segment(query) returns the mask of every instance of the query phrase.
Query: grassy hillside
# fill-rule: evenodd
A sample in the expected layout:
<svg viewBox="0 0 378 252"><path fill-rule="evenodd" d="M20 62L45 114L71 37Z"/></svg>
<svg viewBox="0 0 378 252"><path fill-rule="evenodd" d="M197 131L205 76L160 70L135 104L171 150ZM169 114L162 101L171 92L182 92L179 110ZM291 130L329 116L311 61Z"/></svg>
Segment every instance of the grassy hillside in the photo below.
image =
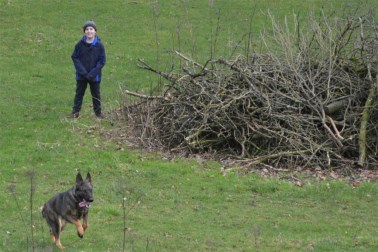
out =
<svg viewBox="0 0 378 252"><path fill-rule="evenodd" d="M90 226L83 240L79 239L72 225L66 227L62 236L62 244L67 247L66 251L121 251L124 247L128 251L378 251L378 242L375 217L378 207L378 185L371 183L364 183L355 188L338 181L309 181L301 189L284 180L264 179L254 174L242 175L236 172L222 173L220 163L183 159L133 149L105 138L106 132L114 127L108 120L98 122L93 116L90 98L87 92L81 118L73 121L64 118L71 110L75 85L73 65L70 58L74 45L82 36L82 24L88 19L94 19L98 27L98 34L105 44L107 57L102 86L104 112L108 112L122 103L118 88L139 89L148 88L156 82L156 77L138 69L136 58L142 58L156 66L169 67L171 57L167 50L179 49L201 61L215 55L229 57L235 48L242 51L246 43L240 39L251 30L254 37L263 29L269 33L268 11L278 18L295 14L305 17L309 11L343 16L357 11L361 13L378 8L376 1L319 1L256 1L244 0L232 1L174 0L152 3L146 0L122 1L47 1L0 0L0 117L0 188L0 251L32 251L34 242L34 251L57 251L50 241L47 227L38 209L55 193L69 189L74 183L77 170L91 171L95 189L95 201L91 207L89 220Z"/></svg>

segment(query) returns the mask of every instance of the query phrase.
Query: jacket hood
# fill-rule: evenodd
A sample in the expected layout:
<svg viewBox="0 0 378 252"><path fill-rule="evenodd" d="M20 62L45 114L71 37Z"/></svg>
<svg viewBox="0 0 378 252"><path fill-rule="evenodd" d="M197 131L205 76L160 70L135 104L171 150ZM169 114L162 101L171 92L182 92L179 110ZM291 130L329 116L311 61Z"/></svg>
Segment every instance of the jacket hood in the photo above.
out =
<svg viewBox="0 0 378 252"><path fill-rule="evenodd" d="M97 43L101 41L100 38L96 35L92 43L90 44L94 46L97 44ZM84 35L82 39L83 42L86 42L87 41L87 37Z"/></svg>

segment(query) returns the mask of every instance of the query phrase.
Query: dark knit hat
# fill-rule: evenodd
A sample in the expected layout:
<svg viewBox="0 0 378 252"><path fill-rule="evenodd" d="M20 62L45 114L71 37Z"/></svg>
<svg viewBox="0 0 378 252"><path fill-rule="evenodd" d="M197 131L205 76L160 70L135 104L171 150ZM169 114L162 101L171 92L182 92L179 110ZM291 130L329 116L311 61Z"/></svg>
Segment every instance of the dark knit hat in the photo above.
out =
<svg viewBox="0 0 378 252"><path fill-rule="evenodd" d="M92 20L90 20L86 22L83 27L83 32L85 32L85 29L90 26L91 27L92 27L97 31L96 25L94 21Z"/></svg>

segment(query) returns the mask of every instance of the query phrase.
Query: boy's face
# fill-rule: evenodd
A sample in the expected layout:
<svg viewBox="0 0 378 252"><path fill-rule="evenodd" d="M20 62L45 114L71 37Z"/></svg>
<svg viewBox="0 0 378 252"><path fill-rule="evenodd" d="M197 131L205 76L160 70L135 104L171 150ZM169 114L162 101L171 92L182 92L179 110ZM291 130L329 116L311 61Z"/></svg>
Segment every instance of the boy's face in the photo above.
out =
<svg viewBox="0 0 378 252"><path fill-rule="evenodd" d="M87 28L86 26L85 33L86 37L89 39L93 39L95 37L96 33L96 31L93 27L89 26Z"/></svg>

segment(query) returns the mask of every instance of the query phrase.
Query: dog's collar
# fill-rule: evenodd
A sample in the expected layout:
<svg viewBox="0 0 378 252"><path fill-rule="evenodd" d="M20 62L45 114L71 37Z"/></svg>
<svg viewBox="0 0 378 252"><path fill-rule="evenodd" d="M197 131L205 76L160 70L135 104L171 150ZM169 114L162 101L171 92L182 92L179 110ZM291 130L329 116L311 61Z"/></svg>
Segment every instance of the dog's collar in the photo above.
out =
<svg viewBox="0 0 378 252"><path fill-rule="evenodd" d="M83 199L84 200L79 203L79 207L84 208L89 208L90 206L90 202L86 201L87 200Z"/></svg>

